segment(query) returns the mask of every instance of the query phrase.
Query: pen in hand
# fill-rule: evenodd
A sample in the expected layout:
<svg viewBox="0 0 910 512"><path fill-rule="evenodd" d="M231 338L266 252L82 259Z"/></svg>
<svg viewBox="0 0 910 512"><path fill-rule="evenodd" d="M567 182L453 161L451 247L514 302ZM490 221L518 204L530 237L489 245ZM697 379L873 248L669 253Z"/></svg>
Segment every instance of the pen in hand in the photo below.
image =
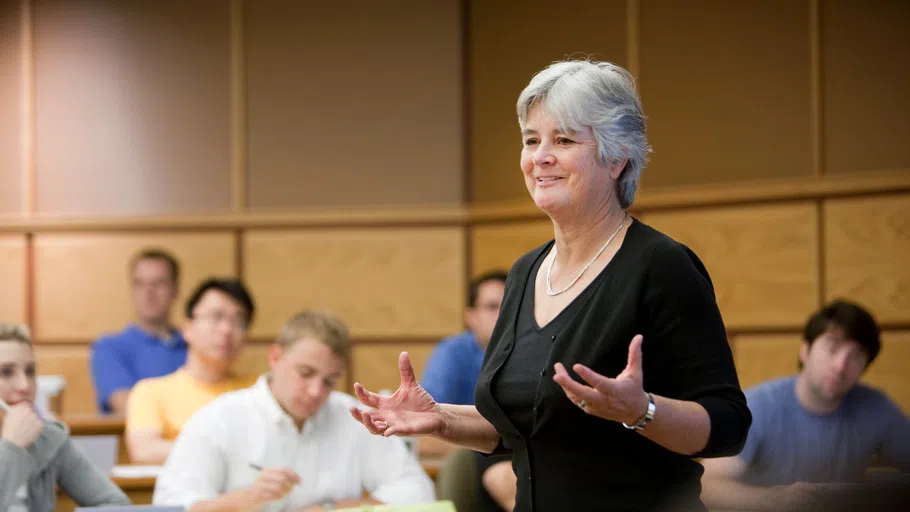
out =
<svg viewBox="0 0 910 512"><path fill-rule="evenodd" d="M260 465L256 464L252 462L249 462L248 465L251 469L262 472L265 469ZM298 482L293 485L299 488L300 484L300 483Z"/></svg>
<svg viewBox="0 0 910 512"><path fill-rule="evenodd" d="M2 409L7 412L10 410L10 406L2 399L0 399L0 409Z"/></svg>

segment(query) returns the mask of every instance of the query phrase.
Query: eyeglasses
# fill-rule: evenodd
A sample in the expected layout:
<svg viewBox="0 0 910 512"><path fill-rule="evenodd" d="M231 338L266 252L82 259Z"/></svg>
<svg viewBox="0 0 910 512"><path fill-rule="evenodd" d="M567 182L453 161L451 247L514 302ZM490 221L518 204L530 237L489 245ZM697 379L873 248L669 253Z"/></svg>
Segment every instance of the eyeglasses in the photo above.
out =
<svg viewBox="0 0 910 512"><path fill-rule="evenodd" d="M240 331L245 331L248 327L248 321L243 315L230 315L218 311L214 312L197 314L193 316L193 319L198 320L206 324L210 327L215 327L225 323L233 329Z"/></svg>

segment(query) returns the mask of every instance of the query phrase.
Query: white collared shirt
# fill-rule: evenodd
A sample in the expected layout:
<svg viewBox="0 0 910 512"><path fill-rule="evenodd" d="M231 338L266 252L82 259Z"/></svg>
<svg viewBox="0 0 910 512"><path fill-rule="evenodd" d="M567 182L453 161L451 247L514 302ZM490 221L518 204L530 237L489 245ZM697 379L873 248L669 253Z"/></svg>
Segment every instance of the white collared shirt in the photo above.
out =
<svg viewBox="0 0 910 512"><path fill-rule="evenodd" d="M434 486L417 459L400 439L372 435L350 415L349 408L360 404L353 396L333 391L325 404L299 431L273 397L264 374L251 388L227 393L197 412L184 426L157 480L153 498L153 504L190 507L197 502L217 498L226 493L248 487L257 479L258 471L251 466L291 468L300 476L301 482L281 501L265 507L266 511L290 511L331 501L360 499L365 489L375 500L391 504L425 503L435 500Z"/></svg>

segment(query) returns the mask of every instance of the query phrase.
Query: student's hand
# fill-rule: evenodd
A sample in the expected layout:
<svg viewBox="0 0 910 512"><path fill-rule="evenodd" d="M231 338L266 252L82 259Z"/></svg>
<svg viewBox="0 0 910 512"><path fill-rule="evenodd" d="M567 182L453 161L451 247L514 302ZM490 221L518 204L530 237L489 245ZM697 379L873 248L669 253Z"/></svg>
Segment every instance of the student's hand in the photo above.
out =
<svg viewBox="0 0 910 512"><path fill-rule="evenodd" d="M367 390L359 383L354 384L355 395L364 404L376 410L370 411L363 411L356 407L350 409L352 416L358 421L364 424L371 433L386 436L398 435L409 436L421 434L436 434L442 431L444 424L444 416L442 410L428 392L422 388L416 379L414 371L406 352L401 352L398 363L401 383L397 391L391 397L385 397Z"/></svg>
<svg viewBox="0 0 910 512"><path fill-rule="evenodd" d="M247 508L252 509L257 509L271 502L280 500L286 496L300 480L299 476L292 470L285 468L266 468L260 471L258 478L250 486L245 489L244 495Z"/></svg>
<svg viewBox="0 0 910 512"><path fill-rule="evenodd" d="M30 404L26 403L20 403L11 407L5 414L0 432L0 437L24 449L28 448L40 435L44 427L44 422L35 412Z"/></svg>

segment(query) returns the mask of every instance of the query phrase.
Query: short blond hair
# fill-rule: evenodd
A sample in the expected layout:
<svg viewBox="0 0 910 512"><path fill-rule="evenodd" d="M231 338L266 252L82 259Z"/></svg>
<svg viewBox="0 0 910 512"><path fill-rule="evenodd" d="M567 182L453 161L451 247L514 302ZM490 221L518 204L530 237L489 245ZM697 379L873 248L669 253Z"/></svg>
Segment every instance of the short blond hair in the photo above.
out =
<svg viewBox="0 0 910 512"><path fill-rule="evenodd" d="M17 341L32 345L29 328L23 324L0 322L0 341Z"/></svg>
<svg viewBox="0 0 910 512"><path fill-rule="evenodd" d="M337 316L327 311L315 310L305 310L294 315L285 323L275 342L283 348L289 348L295 343L305 338L310 338L321 342L328 346L334 354L346 363L350 361L351 346L348 328Z"/></svg>

